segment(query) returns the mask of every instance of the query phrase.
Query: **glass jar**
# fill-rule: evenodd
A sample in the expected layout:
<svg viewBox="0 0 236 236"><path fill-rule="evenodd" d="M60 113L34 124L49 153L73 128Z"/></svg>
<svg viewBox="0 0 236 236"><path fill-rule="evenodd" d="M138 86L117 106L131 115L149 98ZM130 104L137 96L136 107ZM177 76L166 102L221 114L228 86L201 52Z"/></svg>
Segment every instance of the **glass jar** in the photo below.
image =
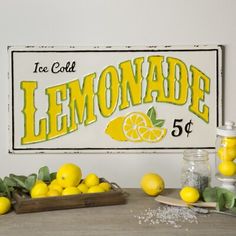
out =
<svg viewBox="0 0 236 236"><path fill-rule="evenodd" d="M190 150L184 151L182 167L181 172L181 183L182 187L189 186L194 187L198 189L200 193L207 187L208 187L210 183L211 173L208 155L208 152L204 150L198 149L196 150Z"/></svg>
<svg viewBox="0 0 236 236"><path fill-rule="evenodd" d="M236 165L235 161L236 157L236 128L235 123L231 121L227 121L224 126L218 127L216 131L217 136L216 137L216 161L215 159L216 167L216 176L219 180L224 179L236 179Z"/></svg>

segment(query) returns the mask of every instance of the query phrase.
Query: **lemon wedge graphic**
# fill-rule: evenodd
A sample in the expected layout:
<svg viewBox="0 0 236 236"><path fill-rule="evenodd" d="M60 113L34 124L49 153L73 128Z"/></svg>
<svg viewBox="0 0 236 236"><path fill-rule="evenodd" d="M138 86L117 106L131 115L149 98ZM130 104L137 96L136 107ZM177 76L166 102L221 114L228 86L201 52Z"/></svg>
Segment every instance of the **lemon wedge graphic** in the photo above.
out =
<svg viewBox="0 0 236 236"><path fill-rule="evenodd" d="M115 140L120 141L127 141L127 137L124 135L123 130L123 124L125 117L121 116L114 119L115 120L110 121L105 131L105 133L109 135L109 136Z"/></svg>
<svg viewBox="0 0 236 236"><path fill-rule="evenodd" d="M135 142L142 141L142 139L139 134L138 132L138 128L141 126L150 127L152 126L152 123L150 119L145 113L137 112L133 112L131 113L125 117L123 124L123 131L128 140L131 141Z"/></svg>
<svg viewBox="0 0 236 236"><path fill-rule="evenodd" d="M158 142L164 138L166 134L166 130L165 128L153 127L140 126L139 128L138 126L138 133L140 137L143 141L150 142Z"/></svg>

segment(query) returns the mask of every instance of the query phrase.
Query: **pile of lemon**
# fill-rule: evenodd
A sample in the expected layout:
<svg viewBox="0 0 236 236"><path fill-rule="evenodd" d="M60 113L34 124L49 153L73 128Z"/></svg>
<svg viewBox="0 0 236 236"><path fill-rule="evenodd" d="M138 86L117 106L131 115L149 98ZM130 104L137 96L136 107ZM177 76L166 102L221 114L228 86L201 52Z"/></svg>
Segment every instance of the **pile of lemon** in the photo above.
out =
<svg viewBox="0 0 236 236"><path fill-rule="evenodd" d="M58 170L56 175L56 179L55 179L48 184L41 180L37 180L30 192L31 197L34 198L50 197L61 196L90 193L98 193L110 191L111 187L110 183L106 182L101 182L98 176L94 173L88 174L82 181L82 173L80 167L75 164L71 163L66 163L61 166Z"/></svg>
<svg viewBox="0 0 236 236"><path fill-rule="evenodd" d="M221 145L217 152L217 154L220 160L218 167L219 172L224 176L226 176L230 177L235 175L236 173L236 164L234 161L236 158L236 138L224 138L222 141Z"/></svg>

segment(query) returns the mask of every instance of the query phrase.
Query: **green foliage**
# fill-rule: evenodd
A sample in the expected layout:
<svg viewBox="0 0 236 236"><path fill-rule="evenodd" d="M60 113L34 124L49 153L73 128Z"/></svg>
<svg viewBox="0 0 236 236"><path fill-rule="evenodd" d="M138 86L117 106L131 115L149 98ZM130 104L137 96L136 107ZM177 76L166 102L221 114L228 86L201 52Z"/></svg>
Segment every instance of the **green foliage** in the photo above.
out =
<svg viewBox="0 0 236 236"><path fill-rule="evenodd" d="M236 193L230 191L226 189L218 187L213 187L215 188L207 187L203 192L203 197L204 201L209 202L216 202L217 204L217 210L222 211L228 209L231 211L236 213Z"/></svg>
<svg viewBox="0 0 236 236"><path fill-rule="evenodd" d="M0 178L0 196L6 196L10 198L11 198L13 192L15 191L19 191L27 193L29 193L34 185L37 179L41 180L47 183L49 183L54 179L56 178L56 174L55 172L51 173L49 172L49 168L46 166L39 168L38 175L34 173L28 176L11 174L3 179Z"/></svg>
<svg viewBox="0 0 236 236"><path fill-rule="evenodd" d="M38 172L38 179L43 181L45 182L49 182L51 181L49 169L47 166L43 166L45 167L41 167Z"/></svg>

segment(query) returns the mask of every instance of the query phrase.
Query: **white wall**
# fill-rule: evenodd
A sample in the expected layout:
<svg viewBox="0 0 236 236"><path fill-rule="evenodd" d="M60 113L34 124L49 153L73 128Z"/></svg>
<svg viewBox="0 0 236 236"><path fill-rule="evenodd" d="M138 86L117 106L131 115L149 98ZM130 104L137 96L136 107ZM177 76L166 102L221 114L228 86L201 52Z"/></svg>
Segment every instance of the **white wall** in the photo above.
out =
<svg viewBox="0 0 236 236"><path fill-rule="evenodd" d="M0 177L4 177L10 173L23 174L29 174L36 171L43 165L48 165L51 170L55 171L63 162L74 162L80 165L85 176L88 172L94 172L110 180L115 181L123 187L138 187L141 176L146 172L154 171L163 176L168 187L177 187L179 183L179 176L182 154L133 154L127 155L121 154L106 155L102 154L90 155L59 154L41 155L16 155L8 154L8 81L7 77L9 62L8 64L7 45L56 45L60 46L75 45L79 46L112 45L183 45L206 44L221 44L226 46L225 57L224 89L225 97L224 105L225 109L224 116L225 120L236 120L236 113L235 108L236 94L235 90L236 86L235 70L236 62L236 0L149 0L121 0L117 1L109 0L95 0L91 1L73 0L40 0L36 1L28 0L0 0L0 78L1 82L0 93L0 106L1 110L0 121ZM214 156L211 154L211 164L214 169Z"/></svg>

